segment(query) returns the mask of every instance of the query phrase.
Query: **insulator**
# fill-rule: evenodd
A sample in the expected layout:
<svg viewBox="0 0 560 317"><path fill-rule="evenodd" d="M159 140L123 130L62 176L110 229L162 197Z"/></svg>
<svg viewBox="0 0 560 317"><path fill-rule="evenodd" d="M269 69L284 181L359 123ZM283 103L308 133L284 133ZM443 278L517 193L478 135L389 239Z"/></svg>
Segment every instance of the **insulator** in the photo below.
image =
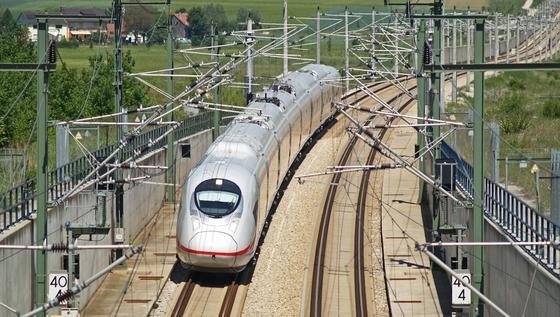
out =
<svg viewBox="0 0 560 317"><path fill-rule="evenodd" d="M53 64L57 63L56 62L56 42L53 40L51 40L49 44L48 55L48 63Z"/></svg>
<svg viewBox="0 0 560 317"><path fill-rule="evenodd" d="M424 46L423 62L426 66L427 65L432 63L432 50L429 44L425 43Z"/></svg>
<svg viewBox="0 0 560 317"><path fill-rule="evenodd" d="M66 301L74 295L69 291L66 291L56 297L57 298L59 302L64 302Z"/></svg>
<svg viewBox="0 0 560 317"><path fill-rule="evenodd" d="M68 250L68 247L62 242L58 243L53 243L51 249L52 252L64 252Z"/></svg>

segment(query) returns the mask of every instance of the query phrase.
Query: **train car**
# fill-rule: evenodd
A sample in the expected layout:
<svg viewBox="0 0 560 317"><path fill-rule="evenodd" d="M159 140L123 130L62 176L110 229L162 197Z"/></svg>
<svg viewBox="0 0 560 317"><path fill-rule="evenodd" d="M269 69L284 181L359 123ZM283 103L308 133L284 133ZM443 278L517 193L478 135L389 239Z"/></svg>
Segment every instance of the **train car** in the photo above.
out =
<svg viewBox="0 0 560 317"><path fill-rule="evenodd" d="M243 113L237 116L209 148L199 163L191 170L183 188L177 225L177 250L178 258L184 267L199 271L237 272L243 270L254 255L261 232L277 191L291 164L315 130L319 128L333 112L332 102L339 97L338 71L330 66L310 64L283 77L255 96Z"/></svg>

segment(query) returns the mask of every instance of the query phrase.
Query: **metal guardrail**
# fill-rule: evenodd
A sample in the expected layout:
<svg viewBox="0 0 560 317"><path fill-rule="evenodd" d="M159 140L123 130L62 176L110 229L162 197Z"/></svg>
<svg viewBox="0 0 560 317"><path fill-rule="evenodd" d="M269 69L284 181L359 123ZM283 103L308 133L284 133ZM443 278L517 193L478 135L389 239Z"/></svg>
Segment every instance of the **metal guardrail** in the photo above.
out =
<svg viewBox="0 0 560 317"><path fill-rule="evenodd" d="M0 215L0 233L6 229L22 220L29 219L30 215L35 212L36 184L36 180L33 178L27 180L22 184L16 186L0 194L0 204L2 207L2 212ZM94 169L90 161L90 157L82 156L77 159L69 163L49 172L48 177L48 197L49 201L59 198L66 192L75 186L88 174ZM175 141L177 140L212 127L212 118L213 114L210 112L206 112L183 120L180 127L173 132ZM136 151L140 149L144 149L154 140L165 133L167 129L164 125L143 133L131 140L123 150L123 159L127 159ZM95 157L106 157L116 149L116 143L99 149L91 153ZM166 145L166 141L165 138L150 147L153 151L159 149Z"/></svg>
<svg viewBox="0 0 560 317"><path fill-rule="evenodd" d="M522 242L555 241L560 240L560 227L545 216L541 215L533 208L500 185L485 177L485 187L484 208L485 214L496 224L514 241ZM474 175L472 166L467 162L453 149L444 142L441 147L442 157L454 159L457 161L456 184L469 198L473 199L474 189L472 181ZM560 279L560 249L551 245L545 246L522 246L524 250L551 273Z"/></svg>

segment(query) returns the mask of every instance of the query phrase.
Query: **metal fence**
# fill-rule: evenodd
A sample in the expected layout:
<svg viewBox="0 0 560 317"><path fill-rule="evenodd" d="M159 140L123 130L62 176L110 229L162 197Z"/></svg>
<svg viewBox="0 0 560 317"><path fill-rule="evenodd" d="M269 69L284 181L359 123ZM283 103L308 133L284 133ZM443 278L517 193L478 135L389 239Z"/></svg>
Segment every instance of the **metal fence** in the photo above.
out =
<svg viewBox="0 0 560 317"><path fill-rule="evenodd" d="M36 181L33 177L32 179L27 179L24 183L14 187L0 194L2 209L2 214L0 214L0 233L9 227L22 220L29 219L30 215L35 212L36 185ZM75 186L87 175L92 171L94 167L91 156L83 156L48 173L48 199L51 201L61 197L66 192ZM152 151L159 149L165 146L166 142L165 138L156 143L149 146L154 140L166 133L167 127L161 126L143 133L137 136L130 141L123 150L123 159L127 159L136 153L149 147ZM173 131L174 139L177 140L212 127L212 112L207 112L202 114L185 119L182 123L180 127ZM102 148L92 152L92 156L96 158L104 158L111 154L116 148L116 143Z"/></svg>
<svg viewBox="0 0 560 317"><path fill-rule="evenodd" d="M485 187L484 208L485 213L495 224L499 225L508 236L514 241L522 242L555 241L560 240L560 227L554 223L548 218L540 214L533 208L500 185L485 177ZM456 159L458 170L456 174L456 184L464 193L472 199L474 192L472 181L474 173L472 166L467 162L453 149L444 142L441 147L442 157ZM551 245L545 246L524 246L523 249L534 259L556 276L560 278L560 249Z"/></svg>

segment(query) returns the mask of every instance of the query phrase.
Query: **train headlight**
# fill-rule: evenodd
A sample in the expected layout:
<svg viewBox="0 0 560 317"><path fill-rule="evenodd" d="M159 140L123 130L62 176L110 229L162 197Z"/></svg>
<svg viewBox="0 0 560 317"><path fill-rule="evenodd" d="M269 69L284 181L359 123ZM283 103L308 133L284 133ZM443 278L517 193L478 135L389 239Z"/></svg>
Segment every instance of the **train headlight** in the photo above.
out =
<svg viewBox="0 0 560 317"><path fill-rule="evenodd" d="M197 217L191 217L192 222L191 220L191 222L193 227L194 232L195 231L200 227L201 222L199 218Z"/></svg>
<svg viewBox="0 0 560 317"><path fill-rule="evenodd" d="M229 226L229 228L230 232L234 232L236 231L239 224L240 219L238 218L233 219L230 223Z"/></svg>
<svg viewBox="0 0 560 317"><path fill-rule="evenodd" d="M238 209L232 216L229 224L229 228L230 232L234 232L237 230L242 214L242 210L243 209L239 208Z"/></svg>

